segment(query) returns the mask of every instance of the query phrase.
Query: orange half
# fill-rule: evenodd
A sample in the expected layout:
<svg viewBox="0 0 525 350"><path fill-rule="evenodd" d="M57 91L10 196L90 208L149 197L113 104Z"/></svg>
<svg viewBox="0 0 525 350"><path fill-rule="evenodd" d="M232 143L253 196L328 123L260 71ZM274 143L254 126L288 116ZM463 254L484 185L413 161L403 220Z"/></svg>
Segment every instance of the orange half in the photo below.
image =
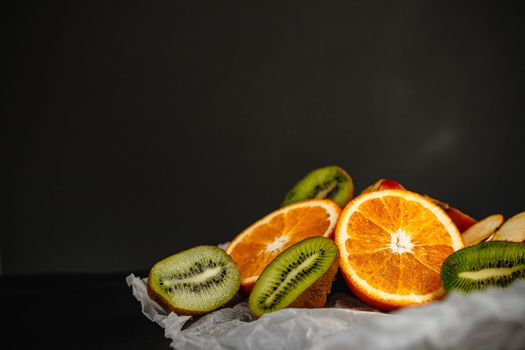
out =
<svg viewBox="0 0 525 350"><path fill-rule="evenodd" d="M249 293L259 276L270 262L280 253L292 245L306 238L316 236L332 237L334 232L341 209L335 202L325 199L314 199L299 202L286 206L267 215L243 231L231 241L226 250L239 267L241 280L241 287L244 291Z"/></svg>
<svg viewBox="0 0 525 350"><path fill-rule="evenodd" d="M335 241L340 251L340 266L342 273L353 292L366 302L381 309L388 310L409 305L425 303L439 298L444 295L440 277L441 265L450 254L464 246L460 233L448 215L430 200L418 194L404 190L382 190L361 195L357 197L345 206L337 224Z"/></svg>

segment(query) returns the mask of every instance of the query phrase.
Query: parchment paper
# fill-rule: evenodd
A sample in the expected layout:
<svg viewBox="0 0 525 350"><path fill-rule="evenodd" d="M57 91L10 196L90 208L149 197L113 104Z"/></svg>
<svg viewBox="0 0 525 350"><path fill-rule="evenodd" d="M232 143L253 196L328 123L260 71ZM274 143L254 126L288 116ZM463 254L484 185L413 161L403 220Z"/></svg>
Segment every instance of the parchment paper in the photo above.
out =
<svg viewBox="0 0 525 350"><path fill-rule="evenodd" d="M362 349L506 349L514 350L525 349L525 281L517 281L506 289L493 288L472 294L451 293L444 300L423 306L405 308L389 314L369 311L348 299L348 295L340 294L332 295L326 308L318 309L287 309L272 313L255 320L250 315L246 302L241 302L233 307L222 309L196 319L186 316L178 316L174 313L167 314L147 296L146 287L147 280L130 274L126 279L141 307L144 315L165 329L165 336L172 340L171 345L174 349Z"/></svg>

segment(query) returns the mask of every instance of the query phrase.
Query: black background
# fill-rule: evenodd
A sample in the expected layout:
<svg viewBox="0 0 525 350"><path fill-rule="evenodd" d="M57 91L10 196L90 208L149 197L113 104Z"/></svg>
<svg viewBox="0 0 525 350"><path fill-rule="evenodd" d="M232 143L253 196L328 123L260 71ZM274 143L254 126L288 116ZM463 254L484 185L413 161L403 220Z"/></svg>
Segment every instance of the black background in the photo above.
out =
<svg viewBox="0 0 525 350"><path fill-rule="evenodd" d="M197 244L215 244L227 241L255 220L278 207L286 191L310 170L326 165L339 164L353 176L357 192L381 177L395 178L409 188L447 201L478 219L497 212L509 216L525 209L523 102L524 92L523 11L507 2L376 2L368 1L259 3L249 2L187 1L149 2L145 1L47 2L11 2L2 12L4 58L8 59L2 115L8 212L2 228L0 250L3 273L7 275L38 273L144 271L161 258Z"/></svg>

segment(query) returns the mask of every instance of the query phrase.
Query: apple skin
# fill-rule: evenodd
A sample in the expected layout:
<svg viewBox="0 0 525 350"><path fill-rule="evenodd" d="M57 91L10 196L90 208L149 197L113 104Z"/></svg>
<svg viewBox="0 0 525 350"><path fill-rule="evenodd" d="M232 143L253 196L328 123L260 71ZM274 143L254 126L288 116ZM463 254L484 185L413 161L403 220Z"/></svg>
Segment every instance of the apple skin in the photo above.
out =
<svg viewBox="0 0 525 350"><path fill-rule="evenodd" d="M363 190L361 194L367 193L379 190L394 189L401 189L406 190L406 188L396 181L394 180L382 178L377 181Z"/></svg>
<svg viewBox="0 0 525 350"><path fill-rule="evenodd" d="M444 210L454 223L460 232L461 234L477 222L477 220L457 209L449 205L449 204L433 198L429 196L425 196L428 198Z"/></svg>
<svg viewBox="0 0 525 350"><path fill-rule="evenodd" d="M460 232L464 232L466 230L471 226L477 222L474 218L453 207L448 204L428 196L427 197L444 210L454 223ZM379 190L392 189L401 189L406 190L406 188L396 181L394 180L382 178L366 188L361 192L362 194Z"/></svg>
<svg viewBox="0 0 525 350"><path fill-rule="evenodd" d="M395 180L387 179L382 179L379 185L379 189L381 190L388 189L399 189L406 190L406 188L396 181Z"/></svg>
<svg viewBox="0 0 525 350"><path fill-rule="evenodd" d="M455 208L451 207L450 207L446 210L445 210L447 214L452 220L454 222L458 229L461 233L465 231L470 227L477 222L477 220Z"/></svg>

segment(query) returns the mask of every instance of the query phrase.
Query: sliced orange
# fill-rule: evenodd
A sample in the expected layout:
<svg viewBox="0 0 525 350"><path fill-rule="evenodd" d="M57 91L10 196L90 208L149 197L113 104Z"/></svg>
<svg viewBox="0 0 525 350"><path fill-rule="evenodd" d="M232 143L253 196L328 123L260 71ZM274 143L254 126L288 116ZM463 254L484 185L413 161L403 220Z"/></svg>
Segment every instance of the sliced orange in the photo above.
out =
<svg viewBox="0 0 525 350"><path fill-rule="evenodd" d="M241 280L241 288L249 294L259 276L270 262L280 253L292 245L306 238L316 236L332 237L341 209L335 202L327 199L314 199L299 202L286 206L267 215L247 228L231 241L226 250L239 267Z"/></svg>
<svg viewBox="0 0 525 350"><path fill-rule="evenodd" d="M418 194L404 190L381 190L360 195L346 205L337 224L335 240L340 252L340 267L343 275L352 291L365 302L384 310L390 310L405 306L425 303L442 297L445 293L442 287L440 275L441 265L450 254L464 246L459 231L450 218L443 210L430 200Z"/></svg>

